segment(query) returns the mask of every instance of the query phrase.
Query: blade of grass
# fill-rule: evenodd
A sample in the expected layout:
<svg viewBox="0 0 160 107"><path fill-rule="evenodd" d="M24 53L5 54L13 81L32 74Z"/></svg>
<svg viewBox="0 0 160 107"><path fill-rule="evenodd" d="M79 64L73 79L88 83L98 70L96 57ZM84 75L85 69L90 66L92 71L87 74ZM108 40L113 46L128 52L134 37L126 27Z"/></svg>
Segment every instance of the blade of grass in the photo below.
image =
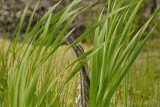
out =
<svg viewBox="0 0 160 107"><path fill-rule="evenodd" d="M16 37L13 44L13 51L15 51L16 46L18 42L19 37L21 32L23 23L28 10L29 6L29 4L27 4L22 15L22 17L20 21L20 22L16 36Z"/></svg>
<svg viewBox="0 0 160 107"><path fill-rule="evenodd" d="M24 39L28 34L29 30L31 26L32 21L35 14L37 8L39 4L39 0L35 7L29 21L29 23L26 30L25 35Z"/></svg>

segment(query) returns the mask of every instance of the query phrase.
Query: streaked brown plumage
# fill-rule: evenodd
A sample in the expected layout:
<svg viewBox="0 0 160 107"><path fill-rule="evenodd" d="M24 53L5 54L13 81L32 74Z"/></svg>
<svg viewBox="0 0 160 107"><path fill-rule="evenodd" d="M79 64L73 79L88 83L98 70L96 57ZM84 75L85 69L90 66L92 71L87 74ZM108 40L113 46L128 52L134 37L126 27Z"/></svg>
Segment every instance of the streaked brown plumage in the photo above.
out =
<svg viewBox="0 0 160 107"><path fill-rule="evenodd" d="M76 106L79 107L89 107L89 96L90 82L89 75L87 75L88 73L87 64L79 71L78 78L78 84L77 91ZM83 48L78 44L75 45L71 48L72 52L73 53L75 58L77 58L83 54L84 52ZM73 41L69 38L67 38L67 41L69 45L73 43Z"/></svg>

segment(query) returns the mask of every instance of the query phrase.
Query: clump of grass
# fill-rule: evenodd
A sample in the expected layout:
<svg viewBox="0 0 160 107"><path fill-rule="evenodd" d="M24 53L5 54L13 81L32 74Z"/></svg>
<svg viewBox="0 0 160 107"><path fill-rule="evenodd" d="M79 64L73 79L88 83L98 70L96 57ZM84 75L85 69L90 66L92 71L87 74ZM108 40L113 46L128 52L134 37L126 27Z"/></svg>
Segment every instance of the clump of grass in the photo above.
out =
<svg viewBox="0 0 160 107"><path fill-rule="evenodd" d="M118 0L113 1L109 0L108 3L108 12L107 16L102 17L102 12L99 18L99 21L77 39L71 46L75 44L79 41L86 37L89 32L95 29L96 29L94 43L94 50L95 50L99 49L97 53L90 55L93 57L92 64L91 76L90 97L90 105L91 107L102 106L109 106L109 105L111 101L112 97L123 79L129 70L142 49L144 45L151 35L154 29L154 26L153 28L136 49L136 47L148 25L155 15L157 15L160 10L160 8L155 11L155 12L148 20L128 43L129 44L125 44L127 39L132 33L132 27L133 21L138 10L142 2L142 1L133 2L121 1L116 1ZM87 61L89 57L79 66L80 67L87 62ZM124 102L127 107L127 99L126 97ZM101 27L97 25L102 24L104 25ZM99 48L103 43L103 47L100 49ZM131 12L131 16L128 16L129 12ZM73 71L76 72L78 71L77 68ZM134 7L133 12L131 8L131 7Z"/></svg>
<svg viewBox="0 0 160 107"><path fill-rule="evenodd" d="M137 46L142 36L148 25L155 15L157 15L160 10L160 8L156 11L133 37L129 42L126 42L131 34L132 36L132 27L133 21L142 1L138 1L136 2L124 0L125 1L115 0L109 0L107 4L108 6L108 12L106 16L103 16L103 9L97 22L83 33L78 39L74 41L72 45L68 48L67 48L62 56L65 55L67 50L74 45L95 31L94 41L93 48L75 60L71 64L67 63L65 69L59 69L53 76L53 73L58 66L59 61L56 61L56 56L53 56L60 46L73 31L73 29L67 33L70 26L74 19L80 12L89 7L90 6L86 6L71 10L82 0L75 0L61 11L52 17L51 12L62 2L60 1L49 10L37 23L33 29L29 32L31 23L37 6L37 4L30 19L24 39L23 44L18 44L18 39L21 33L21 29L28 9L30 4L27 4L18 27L15 34L15 38L10 44L6 51L1 52L3 55L6 62L3 67L8 70L7 75L9 76L5 79L7 80L6 90L8 94L4 92L1 94L9 96L8 97L9 106L13 107L20 106L20 107L25 106L65 106L66 104L64 99L67 98L67 94L63 93L64 97L60 96L64 88L80 69L91 59L91 63L90 98L90 107L104 106L106 107L110 105L112 98L120 84L128 72L144 45L151 35L154 29L154 27L140 44L141 45ZM124 88L124 105L127 106L127 85ZM69 70L73 71L66 76L64 71ZM85 56L86 58L83 62L79 62L79 60L84 59ZM62 76L65 76L65 80L60 80ZM37 41L36 38L39 34L40 37ZM56 40L52 43L53 39L57 36ZM63 28L62 29L59 34L59 28ZM76 66L72 66L77 62L78 62ZM43 78L43 82L38 80ZM69 92L68 88L65 92ZM128 16L129 12L132 15ZM126 84L128 84L127 79L126 80ZM75 88L74 93L77 92ZM47 65L47 68L43 67ZM27 41L29 43L26 45ZM75 102L75 95L74 100Z"/></svg>
<svg viewBox="0 0 160 107"><path fill-rule="evenodd" d="M4 66L2 67L6 68L8 67L8 72L6 72L8 77L6 78L7 82L5 91L7 91L8 99L7 99L9 103L6 105L13 107L18 106L22 107L23 106L56 106L61 104L62 99L56 100L58 103L53 104L53 101L57 88L53 88L54 85L59 85L57 82L59 78L64 74L59 72L63 70L62 68L56 75L52 75L56 68L58 63L59 63L53 55L57 50L60 46L73 31L73 29L67 33L68 30L75 17L83 10L90 6L86 6L75 9L71 9L74 7L80 2L80 0L76 0L52 17L51 12L63 1L60 1L46 12L44 16L40 19L31 31L29 32L32 21L37 7L39 3L36 5L29 22L22 45L17 42L21 34L21 30L30 4L27 4L24 10L20 23L17 28L15 32L14 39L9 45L6 51L1 47L5 53L3 58L5 58L7 63L6 62L6 67ZM38 82L42 77L40 76L42 73L44 81ZM47 69L43 69L45 65L48 65ZM41 38L36 39L39 34ZM50 64L46 61L51 60ZM5 96L7 94L1 93ZM53 44L51 43L55 39ZM55 58L52 60L49 58ZM62 31L59 30L61 27ZM56 35L57 37L55 40Z"/></svg>

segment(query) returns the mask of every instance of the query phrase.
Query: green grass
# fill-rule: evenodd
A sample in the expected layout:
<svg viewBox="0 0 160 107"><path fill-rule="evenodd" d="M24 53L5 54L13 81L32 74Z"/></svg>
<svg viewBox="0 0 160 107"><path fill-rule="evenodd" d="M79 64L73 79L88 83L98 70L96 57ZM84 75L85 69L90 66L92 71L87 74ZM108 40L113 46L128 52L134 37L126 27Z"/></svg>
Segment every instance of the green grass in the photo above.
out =
<svg viewBox="0 0 160 107"><path fill-rule="evenodd" d="M140 55L130 70L129 77L128 81L129 81L128 85L127 94L128 96L127 103L132 106L136 106L139 104L154 106L159 106L160 102L159 97L160 92L159 89L160 88L158 84L160 83L160 78L159 80L160 72L159 74L160 68L158 67L157 69L158 63L159 65L160 58L159 54L155 53L160 52L160 48L158 48L149 54L151 54L152 55L148 55L146 50L148 48L144 48ZM60 60L59 64L56 67L55 72L53 72L52 77L50 77L54 79L56 75L58 75L60 71L64 70L74 59L72 53L68 50L66 54L63 54L64 50L69 46L63 45L57 51L46 63L43 67L44 71L44 72L40 74L40 78L39 78L37 87L36 92L38 93L40 90L40 88L44 82L45 79L49 72L47 70L51 69L55 63L56 61ZM68 83L63 92L60 96L62 96L61 100L58 102L60 103L64 102L65 105L75 105L76 92L77 80L77 76L76 76ZM123 84L121 84L113 97L111 102L111 106L123 105L123 97L124 99L123 92ZM7 50L7 46L9 46L9 41L0 40L0 46L4 46L4 42L6 48L2 48L4 49L1 53L1 62L7 62L3 59L7 60L7 58L3 56ZM58 84L62 84L63 82L69 74L72 70L67 70L66 73L61 76L61 80L60 78L55 85L56 87L52 88L56 91L58 90ZM5 97L1 92L1 98L3 95L3 102L5 106L8 106L9 98L9 96L7 96L7 90L5 90L4 93ZM1 69L1 73L3 69L3 71L7 72L10 67L6 67L4 63ZM87 46L86 44L82 44L83 48L84 46L85 51L89 50L91 46ZM149 63L149 67L147 67L147 63ZM49 93L54 95L54 93L53 92ZM152 49L151 47L150 50ZM147 81L147 86L146 84ZM74 103L73 101L74 98Z"/></svg>
<svg viewBox="0 0 160 107"><path fill-rule="evenodd" d="M73 57L69 50L66 54L63 54L64 50L68 47L66 46L61 46L55 54L50 58L48 60L44 65L42 68L44 72L40 72L42 73L40 74L38 82L36 87L37 87L35 91L35 94L39 93L43 83L44 83L44 81L47 77L54 66L55 63L58 62L60 63L58 64L57 64L56 68L51 77L50 83L51 81L52 83L52 81L60 72L60 71L64 70L67 66L68 65L75 59ZM5 43L6 49L5 47L3 51L1 51L1 63L2 62L7 62L4 60L10 60L6 57L2 56L3 55L5 55L7 51L6 52L7 48L7 45L8 47L10 42L2 40L1 39L0 46ZM61 79L57 79L59 80L55 83L56 88L55 86L53 89L55 88L55 92L58 88L58 84L62 84L65 79L70 72L71 72L70 70L66 70L64 74L62 76L61 74ZM72 91L68 92L70 96L67 96L67 98L71 99L71 100L66 103L67 104L73 103L72 100L72 95L74 96L75 92L74 94L74 90L76 87L76 82L74 83L75 82L71 83L75 85L69 85L68 84L69 88L73 89ZM8 103L10 100L9 101L9 96L6 96L8 93L9 92L7 84L2 87L7 90L4 90L5 93L4 100L5 98L4 103L6 106L9 106ZM2 72L2 71L7 73L7 72L11 67L11 65L10 65L6 67L5 63L2 67L1 65L1 74ZM30 64L33 60L34 59L29 59ZM29 76L27 81L29 82L31 77L30 78ZM52 92L49 93L54 95L56 93ZM64 92L62 95L62 97L64 93L65 94ZM27 45L24 46L27 47ZM9 63L8 61L7 65ZM31 70L31 68L28 69ZM65 90L68 91L68 89ZM20 45L22 44L17 44ZM19 60L18 58L17 60ZM63 68L62 66L63 64ZM6 72L5 70L6 68ZM53 95L49 95L51 96ZM62 102L61 100L60 102Z"/></svg>
<svg viewBox="0 0 160 107"><path fill-rule="evenodd" d="M0 74L0 101L1 105L13 107L38 106L36 107L43 106L49 107L56 106L75 106L75 103L77 82L76 73L82 68L84 64L89 63L89 70L91 75L90 96L90 107L107 107L111 105L137 106L148 105L159 105L159 79L155 78L155 77L159 76L158 69L158 63L155 59L149 56L149 45L147 45L146 52L148 55L145 60L141 59L141 51L147 41L150 37L156 25L151 30L143 39L141 38L152 19L157 15L160 10L160 8L156 10L153 14L137 33L133 34L134 29L132 27L134 20L142 1L124 1L114 0L116 1L109 0L107 4L108 6L108 11L107 15L103 15L103 9L101 12L96 23L94 24L88 29L76 40L69 46L61 46L68 36L73 32L74 28L69 31L69 28L77 15L91 6L86 6L75 8L81 0L75 0L69 5L54 16L51 15L52 11L62 2L60 1L46 12L44 16L39 20L33 29L30 28L36 7L30 19L24 39L22 43L18 43L18 40L21 34L21 29L25 20L25 17L29 7L28 3L25 9L20 22L16 30L13 41L9 42L4 39L0 41L0 46L2 51L0 51L0 66L1 70ZM88 35L95 33L93 46L88 47L85 45L87 52L75 60L74 59L68 49L88 36ZM134 62L144 65L137 68ZM79 61L85 57L87 58L81 62L81 61ZM37 35L41 36L36 40ZM133 38L129 38L132 34ZM136 59L140 53L138 60ZM137 62L142 60L142 63ZM51 42L55 39L54 43ZM131 15L127 14L131 13ZM138 71L142 70L142 72Z"/></svg>

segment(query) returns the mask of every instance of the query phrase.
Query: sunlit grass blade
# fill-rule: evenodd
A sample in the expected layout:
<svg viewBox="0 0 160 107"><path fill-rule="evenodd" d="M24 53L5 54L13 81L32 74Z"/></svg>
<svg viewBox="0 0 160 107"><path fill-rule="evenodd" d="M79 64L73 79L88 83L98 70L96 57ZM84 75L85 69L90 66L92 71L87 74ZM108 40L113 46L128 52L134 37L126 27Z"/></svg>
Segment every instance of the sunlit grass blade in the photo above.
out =
<svg viewBox="0 0 160 107"><path fill-rule="evenodd" d="M11 90L10 99L10 106L13 107L14 105L14 96L15 92L14 94L15 82L15 77L16 79L15 75L16 69L17 61L16 59L13 67L12 66L11 72L9 76L10 78L9 77L10 81L10 92Z"/></svg>
<svg viewBox="0 0 160 107"><path fill-rule="evenodd" d="M35 14L37 8L39 4L39 0L35 7L29 21L29 23L26 30L24 39L26 36L27 36L31 26L31 24L33 20L33 18Z"/></svg>
<svg viewBox="0 0 160 107"><path fill-rule="evenodd" d="M18 30L16 34L16 36L14 40L13 46L13 50L14 52L17 45L18 41L22 28L23 23L26 15L29 8L29 3L28 3L25 8L21 19L20 22L19 27L18 25Z"/></svg>
<svg viewBox="0 0 160 107"><path fill-rule="evenodd" d="M99 61L103 59L102 58L99 54L100 57L98 57L99 52L98 52L93 56L93 60L92 65L94 68L92 69L93 71L92 70L90 78L95 78L91 81L93 82L95 86L98 86L98 82L100 75L99 76L98 69L99 69L101 65L101 61ZM100 27L97 27L95 31L94 40L94 44L93 49L96 49L101 42L99 42L99 38L101 37L98 37L100 32ZM98 21L102 20L101 19L105 8L103 8L99 16L99 17ZM91 92L94 93L96 92L96 87L94 91ZM94 77L92 76L96 76L97 74L97 77ZM101 51L100 49L99 51ZM91 96L90 98L92 98Z"/></svg>
<svg viewBox="0 0 160 107"><path fill-rule="evenodd" d="M76 59L69 65L65 68L67 69L75 64L79 61L86 57L88 55L92 53L93 51L93 49L90 50L82 55Z"/></svg>
<svg viewBox="0 0 160 107"><path fill-rule="evenodd" d="M40 54L42 50L42 48L44 45L46 41L45 42L45 38L46 38L49 27L51 16L52 15L50 15L45 25L45 27L42 35L41 36L41 41L39 45L39 47L36 53L36 54L32 68L34 68L35 63L38 61Z"/></svg>

